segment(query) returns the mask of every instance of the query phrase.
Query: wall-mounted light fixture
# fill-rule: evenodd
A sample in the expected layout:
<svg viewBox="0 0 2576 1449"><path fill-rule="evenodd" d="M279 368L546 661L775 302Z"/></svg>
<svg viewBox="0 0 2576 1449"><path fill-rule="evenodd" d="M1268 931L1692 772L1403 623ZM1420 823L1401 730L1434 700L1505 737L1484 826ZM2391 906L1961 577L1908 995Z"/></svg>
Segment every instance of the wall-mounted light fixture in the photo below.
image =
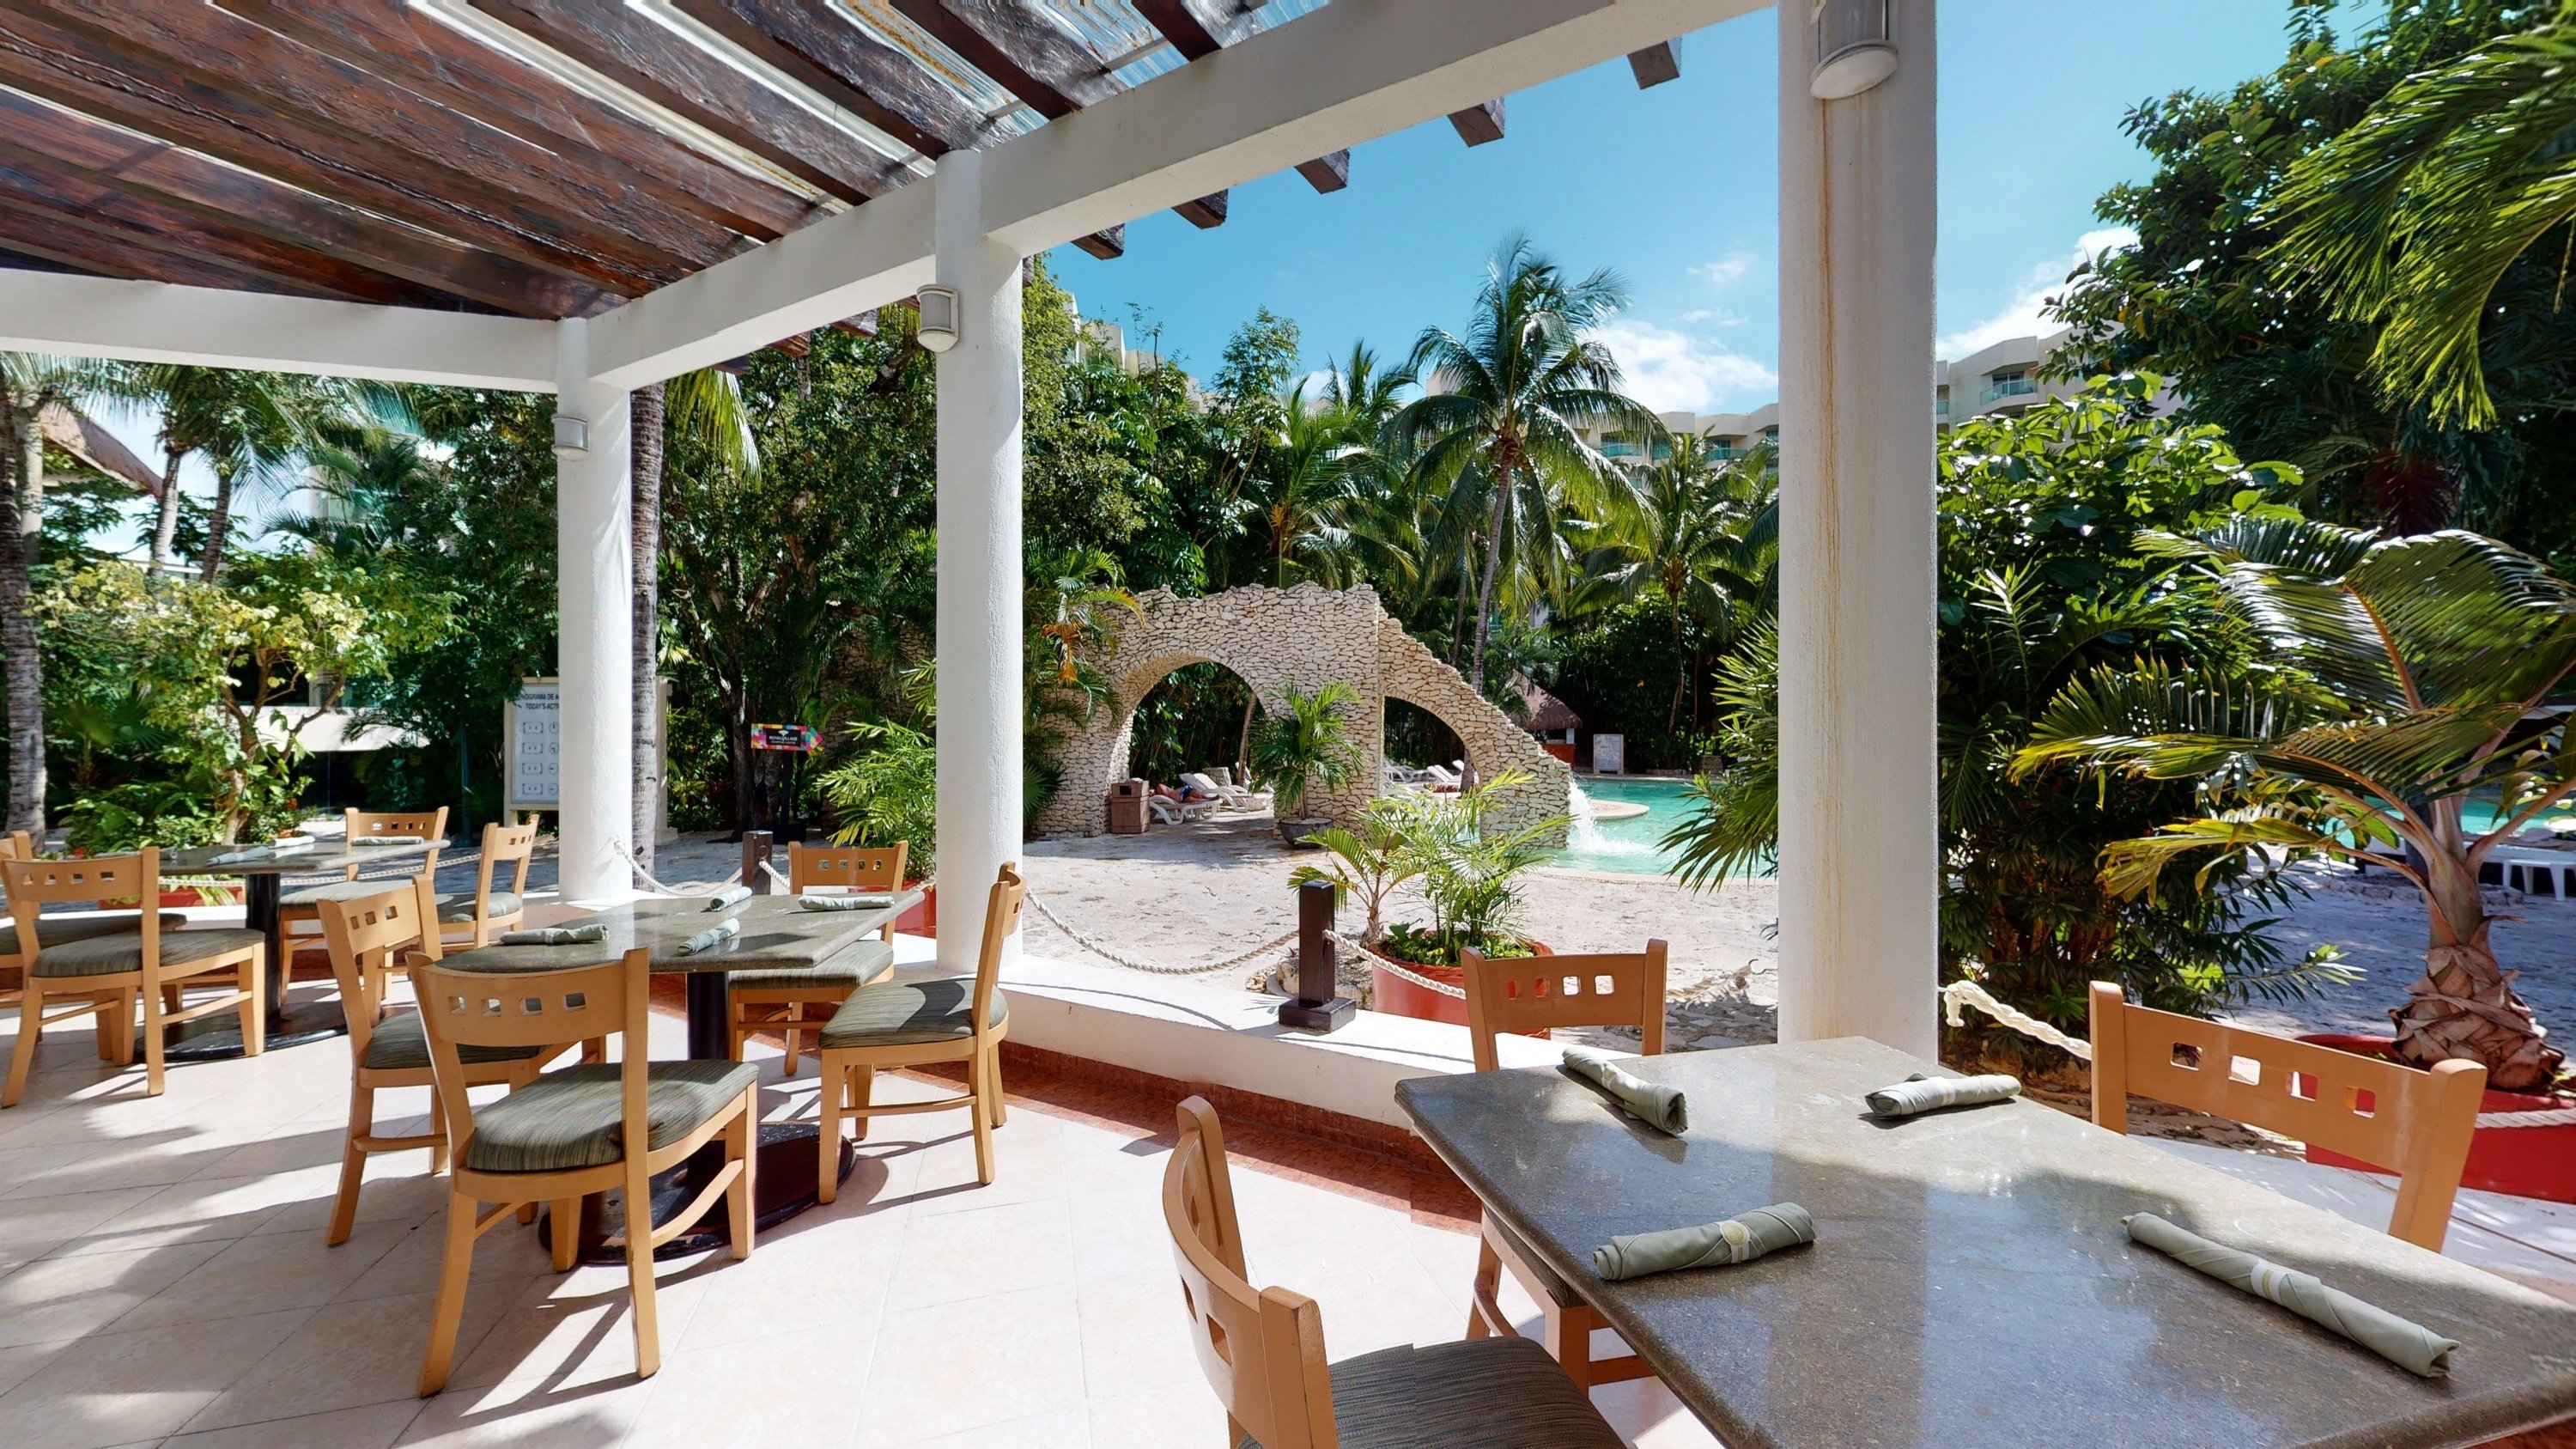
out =
<svg viewBox="0 0 2576 1449"><path fill-rule="evenodd" d="M1899 60L1892 33L1892 0L1812 0L1811 17L1815 33L1810 88L1812 97L1833 100L1856 96L1878 85L1895 72Z"/></svg>
<svg viewBox="0 0 2576 1449"><path fill-rule="evenodd" d="M558 412L553 419L553 452L558 459L573 460L585 457L588 451L586 419Z"/></svg>
<svg viewBox="0 0 2576 1449"><path fill-rule="evenodd" d="M925 286L918 292L917 301L919 319L917 339L922 347L934 353L944 352L954 347L959 340L960 308L959 294L955 289L943 286Z"/></svg>

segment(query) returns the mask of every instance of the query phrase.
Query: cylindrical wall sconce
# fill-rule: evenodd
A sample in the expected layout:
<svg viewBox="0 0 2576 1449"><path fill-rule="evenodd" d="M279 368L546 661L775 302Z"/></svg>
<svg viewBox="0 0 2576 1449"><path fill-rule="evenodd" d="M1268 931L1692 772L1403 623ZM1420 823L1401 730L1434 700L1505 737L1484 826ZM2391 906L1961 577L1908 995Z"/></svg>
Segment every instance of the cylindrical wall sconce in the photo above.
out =
<svg viewBox="0 0 2576 1449"><path fill-rule="evenodd" d="M588 455L586 419L558 412L553 419L553 452L558 459L567 460L579 459Z"/></svg>
<svg viewBox="0 0 2576 1449"><path fill-rule="evenodd" d="M1894 73L1899 60L1892 33L1892 0L1812 0L1811 16L1814 32L1814 58L1809 91L1817 99L1834 100L1857 95L1878 85Z"/></svg>
<svg viewBox="0 0 2576 1449"><path fill-rule="evenodd" d="M917 339L922 347L934 353L944 352L954 347L959 339L960 301L956 289L943 286L925 286L918 292L917 301L919 319Z"/></svg>

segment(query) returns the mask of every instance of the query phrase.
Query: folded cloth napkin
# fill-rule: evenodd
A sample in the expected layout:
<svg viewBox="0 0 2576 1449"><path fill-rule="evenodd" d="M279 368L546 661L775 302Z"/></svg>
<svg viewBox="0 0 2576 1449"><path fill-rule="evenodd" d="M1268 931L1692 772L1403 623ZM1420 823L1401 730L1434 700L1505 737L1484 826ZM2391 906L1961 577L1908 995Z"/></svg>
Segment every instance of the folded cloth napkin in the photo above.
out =
<svg viewBox="0 0 2576 1449"><path fill-rule="evenodd" d="M739 918L728 918L714 926L690 936L680 948L680 955L696 955L710 950L740 933L741 925Z"/></svg>
<svg viewBox="0 0 2576 1449"><path fill-rule="evenodd" d="M2020 1094L2021 1084L2016 1077L2001 1074L1959 1078L1934 1078L1918 1073L1895 1085L1868 1093L1864 1099L1873 1114L1883 1117L1903 1117L1938 1108L1979 1105L2009 1099Z"/></svg>
<svg viewBox="0 0 2576 1449"><path fill-rule="evenodd" d="M385 834L381 835L361 835L350 838L348 844L354 847L403 845L416 845L426 843L426 837L414 834Z"/></svg>
<svg viewBox="0 0 2576 1449"><path fill-rule="evenodd" d="M607 939L608 929L606 923L591 923L586 925L504 931L498 938L499 945L556 945L597 943Z"/></svg>
<svg viewBox="0 0 2576 1449"><path fill-rule="evenodd" d="M1627 1113L1665 1133L1678 1134L1687 1128L1687 1103L1680 1088L1649 1082L1626 1070L1615 1055L1584 1046L1569 1046L1562 1052L1565 1069L1601 1087Z"/></svg>
<svg viewBox="0 0 2576 1449"><path fill-rule="evenodd" d="M746 886L734 885L720 890L711 897L703 909L708 912L725 911L751 898L754 893Z"/></svg>
<svg viewBox="0 0 2576 1449"><path fill-rule="evenodd" d="M2257 1255L2212 1242L2147 1212L2122 1219L2131 1240L2165 1253L2197 1271L2274 1302L2423 1377L2447 1377L2449 1355L2460 1343L2323 1284L2317 1277L2272 1263Z"/></svg>
<svg viewBox="0 0 2576 1449"><path fill-rule="evenodd" d="M219 854L210 858L209 864L219 865L249 862L267 858L274 853L269 847L253 847Z"/></svg>
<svg viewBox="0 0 2576 1449"><path fill-rule="evenodd" d="M888 894L800 895L797 900L801 909L820 912L852 911L866 909L884 909L892 906L894 897Z"/></svg>
<svg viewBox="0 0 2576 1449"><path fill-rule="evenodd" d="M1594 1249L1593 1262L1597 1273L1604 1281L1620 1281L1667 1271L1741 1264L1777 1250L1816 1241L1812 1217L1801 1205L1786 1202L1752 1210L1737 1217L1705 1225L1614 1237L1609 1245Z"/></svg>

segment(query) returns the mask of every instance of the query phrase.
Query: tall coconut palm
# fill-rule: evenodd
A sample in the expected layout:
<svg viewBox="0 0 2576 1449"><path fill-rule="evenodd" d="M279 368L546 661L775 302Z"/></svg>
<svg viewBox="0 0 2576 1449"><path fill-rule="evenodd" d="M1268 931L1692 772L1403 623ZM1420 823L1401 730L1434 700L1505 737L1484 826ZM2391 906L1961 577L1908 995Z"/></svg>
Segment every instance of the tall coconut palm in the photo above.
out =
<svg viewBox="0 0 2576 1449"><path fill-rule="evenodd" d="M1773 576L1777 558L1776 481L1770 448L1762 445L1739 457L1729 455L1704 437L1674 436L1668 450L1637 471L1633 501L1610 519L1603 538L1617 561L1601 581L1632 598L1652 586L1664 602L1674 650L1676 678L1667 724L1668 733L1678 728L1683 698L1699 675L1698 661L1686 640L1689 621L1721 631L1739 608L1765 613L1777 586Z"/></svg>
<svg viewBox="0 0 2576 1449"><path fill-rule="evenodd" d="M1621 371L1607 347L1587 335L1624 304L1624 286L1605 268L1573 281L1522 237L1513 236L1493 258L1465 337L1437 327L1423 331L1407 365L1432 390L1394 415L1387 431L1429 477L1446 482L1481 468L1490 482L1469 674L1480 691L1505 545L1515 510L1545 512L1560 500L1588 501L1620 487L1619 470L1583 438L1587 426L1652 437L1662 432L1653 414L1620 391Z"/></svg>
<svg viewBox="0 0 2576 1449"><path fill-rule="evenodd" d="M40 833L45 829L46 743L42 658L30 604L34 574L40 563L44 486L44 457L48 415L97 399L107 375L104 366L94 362L22 353L0 353L0 665L8 711L9 775L5 828Z"/></svg>
<svg viewBox="0 0 2576 1449"><path fill-rule="evenodd" d="M2551 16L2397 84L2359 123L2300 158L2279 201L2285 232L2276 254L2312 273L2318 289L2346 319L2380 323L2371 369L2389 399L2401 407L2422 405L2436 422L2485 429L2496 422L2483 359L2482 323L2502 319L2492 301L2509 267L2534 245L2556 234L2564 256L2576 229L2576 158L2567 141L2576 131L2576 0L2560 0ZM2558 291L2563 299L2568 268L2562 261Z"/></svg>
<svg viewBox="0 0 2576 1449"><path fill-rule="evenodd" d="M2405 860L2369 856L2415 883L2429 907L2427 968L2394 1018L2399 1058L2422 1067L2457 1057L2485 1063L2494 1088L2535 1092L2551 1085L2564 1061L2496 960L2478 869L2496 847L2576 790L2576 743L2564 716L2535 713L2576 668L2576 592L2527 555L2473 534L2450 532L2391 539L2304 521L2244 521L2189 539L2149 533L2141 544L2206 564L2231 614L2293 671L2232 684L2157 665L2102 669L2069 684L2038 722L2016 772L2063 760L2151 779L2202 781L2206 813L2104 851L2104 883L2125 896L2151 891L2167 866L2189 857L2257 864L2278 848L2360 860L2371 845L2412 847ZM2501 820L2482 834L2464 828L2462 804L2473 792L2499 800Z"/></svg>

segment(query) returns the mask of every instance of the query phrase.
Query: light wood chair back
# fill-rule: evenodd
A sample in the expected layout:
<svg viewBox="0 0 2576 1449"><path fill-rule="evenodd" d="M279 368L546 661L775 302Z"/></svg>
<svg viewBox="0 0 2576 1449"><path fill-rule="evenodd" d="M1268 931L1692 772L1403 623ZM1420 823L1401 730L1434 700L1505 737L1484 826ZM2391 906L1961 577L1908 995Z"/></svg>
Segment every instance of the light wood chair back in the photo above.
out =
<svg viewBox="0 0 2576 1449"><path fill-rule="evenodd" d="M30 832L23 830L8 831L6 838L0 838L0 859L33 859L36 853Z"/></svg>
<svg viewBox="0 0 2576 1449"><path fill-rule="evenodd" d="M433 1075L451 1138L451 1155L461 1157L473 1139L472 1110L459 1051L462 1046L539 1047L622 1035L625 1045L620 1074L623 1118L630 1124L645 1123L649 950L639 946L613 962L541 972L507 973L462 971L426 960L414 963L411 975L430 1051Z"/></svg>
<svg viewBox="0 0 2576 1449"><path fill-rule="evenodd" d="M1229 1444L1248 1437L1269 1449L1338 1449L1319 1308L1313 1300L1279 1287L1257 1290L1249 1284L1220 1123L1211 1105L1195 1095L1178 1106L1179 1141L1168 1160L1163 1181L1163 1211L1173 1245L1194 1352L1228 1417Z"/></svg>
<svg viewBox="0 0 2576 1449"><path fill-rule="evenodd" d="M2093 982L2090 995L2093 1119L2098 1126L2125 1133L2131 1093L2271 1130L2396 1172L2401 1180L2388 1232L2438 1252L2444 1240L2484 1089L2486 1070L2476 1062L2445 1061L2428 1072L2327 1047L2129 1004L2117 983Z"/></svg>
<svg viewBox="0 0 2576 1449"><path fill-rule="evenodd" d="M418 836L433 846L424 858L424 871L434 872L439 845L444 841L448 807L441 806L432 811L402 812L370 812L352 808L344 811L345 840L352 845L369 838ZM354 863L346 869L346 880L358 880L361 866Z"/></svg>
<svg viewBox="0 0 2576 1449"><path fill-rule="evenodd" d="M1018 871L1016 860L1002 864L989 893L973 993L973 1028L979 1040L990 1033L990 1009L1009 940L1017 932L1027 892L1025 881Z"/></svg>
<svg viewBox="0 0 2576 1449"><path fill-rule="evenodd" d="M445 927L460 932L453 944L468 949L489 945L494 931L512 929L524 917L526 886L538 830L534 821L524 824L487 823L482 832L471 919L444 922ZM518 910L495 914L492 905L497 867L506 863L515 866L507 890L522 901ZM424 870L424 878L434 873Z"/></svg>
<svg viewBox="0 0 2576 1449"><path fill-rule="evenodd" d="M45 904L94 903L109 907L130 900L140 909L136 926L144 940L143 961L157 964L160 932L158 847L146 846L133 854L53 860L14 858L0 860L0 869L19 941L22 961L32 964L41 948L39 917Z"/></svg>
<svg viewBox="0 0 2576 1449"><path fill-rule="evenodd" d="M1490 958L1468 949L1460 954L1476 1071L1498 1069L1497 1035L1538 1033L1555 1027L1628 1026L1640 1029L1644 1055L1660 1055L1664 1049L1668 947L1662 939L1651 939L1642 953Z"/></svg>
<svg viewBox="0 0 2576 1449"><path fill-rule="evenodd" d="M839 886L858 891L897 891L904 885L909 848L908 841L900 841L889 847L870 847L792 844L788 846L790 892L799 893L816 886Z"/></svg>
<svg viewBox="0 0 2576 1449"><path fill-rule="evenodd" d="M318 907L333 972L338 984L355 1060L364 1062L374 1027L385 1015L384 986L405 954L421 950L424 941L435 941L434 898L421 878L386 882L384 891L354 900L326 899Z"/></svg>

